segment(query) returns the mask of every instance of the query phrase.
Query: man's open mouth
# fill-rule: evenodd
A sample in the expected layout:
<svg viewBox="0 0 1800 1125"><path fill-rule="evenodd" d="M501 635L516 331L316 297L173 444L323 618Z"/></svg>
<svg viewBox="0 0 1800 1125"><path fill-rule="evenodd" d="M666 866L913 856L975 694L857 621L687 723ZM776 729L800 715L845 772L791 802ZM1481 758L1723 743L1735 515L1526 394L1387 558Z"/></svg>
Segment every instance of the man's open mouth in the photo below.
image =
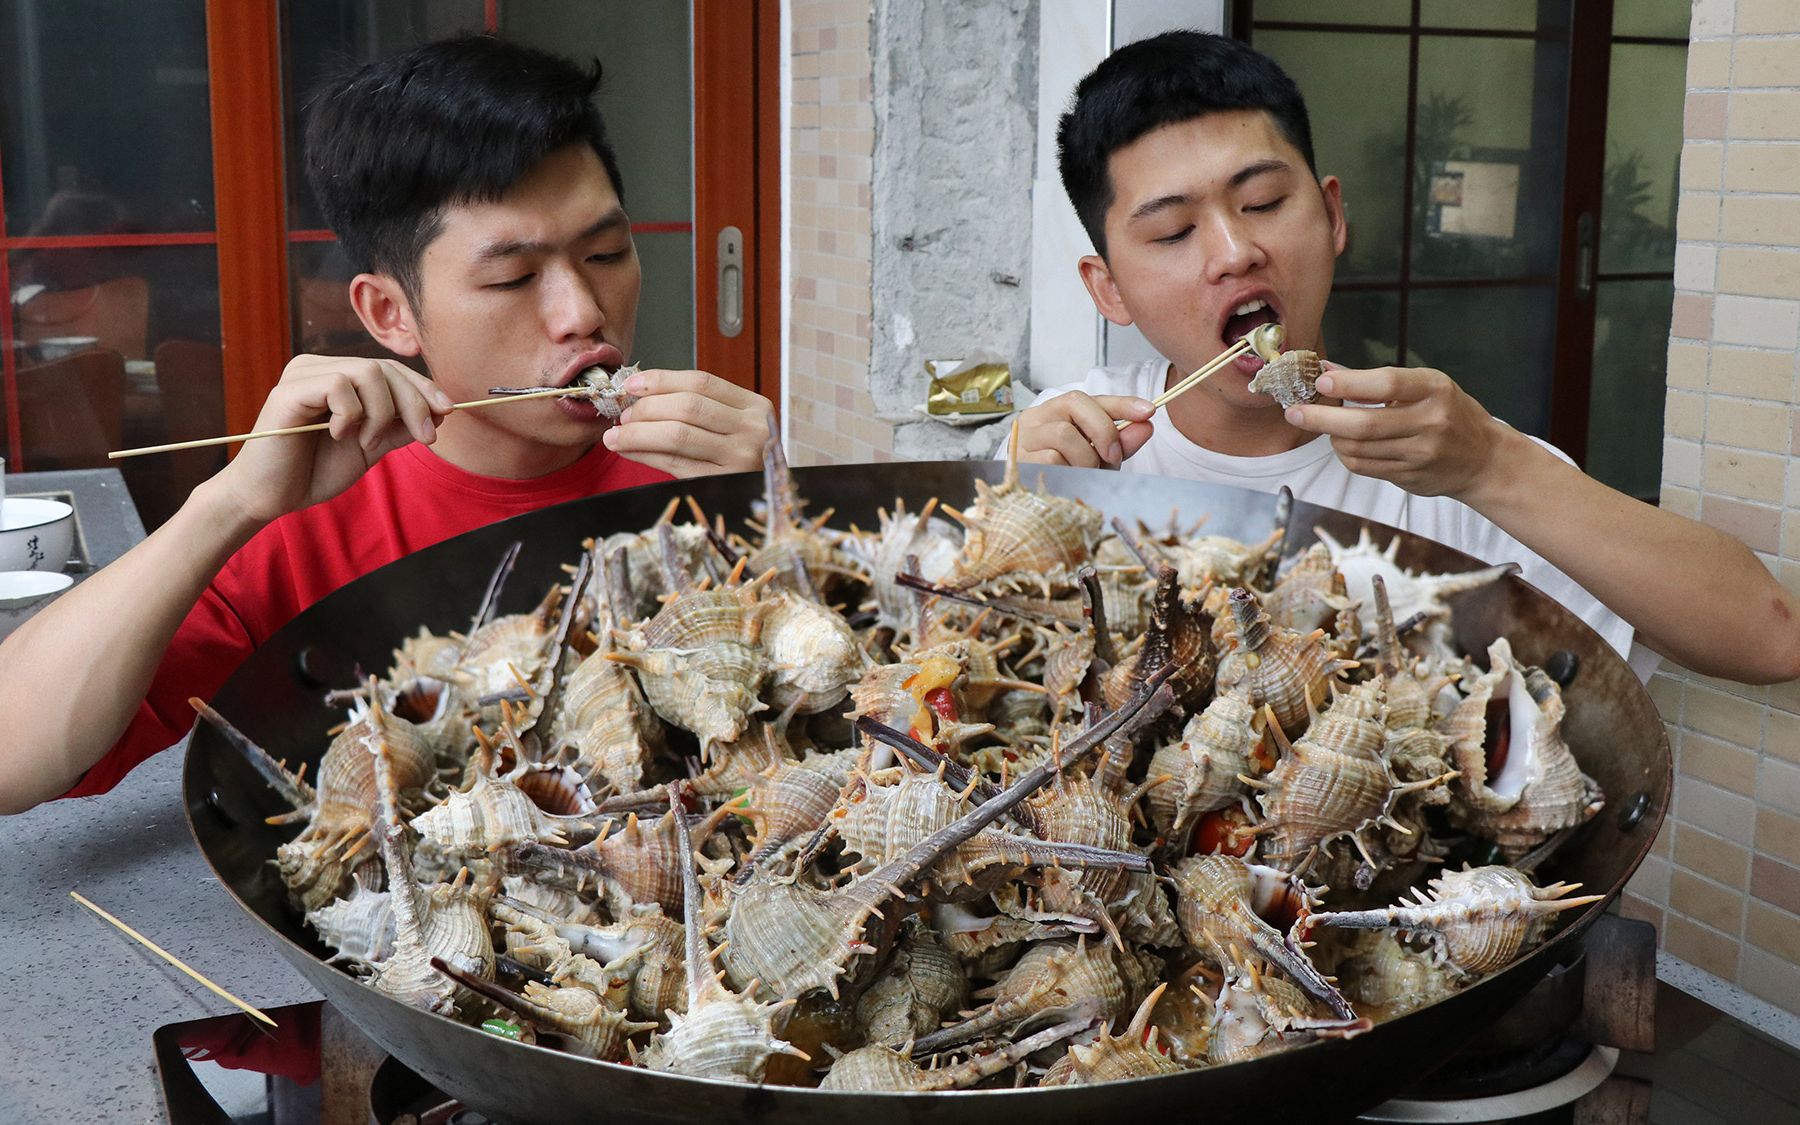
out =
<svg viewBox="0 0 1800 1125"><path fill-rule="evenodd" d="M609 344L605 344L580 356L554 385L560 387L568 386L577 380L584 371L598 367L611 376L624 366L624 357L619 349Z"/></svg>
<svg viewBox="0 0 1800 1125"><path fill-rule="evenodd" d="M1263 324L1279 322L1279 313L1266 299L1255 298L1238 305L1224 323L1221 333L1221 342L1227 346L1235 343Z"/></svg>

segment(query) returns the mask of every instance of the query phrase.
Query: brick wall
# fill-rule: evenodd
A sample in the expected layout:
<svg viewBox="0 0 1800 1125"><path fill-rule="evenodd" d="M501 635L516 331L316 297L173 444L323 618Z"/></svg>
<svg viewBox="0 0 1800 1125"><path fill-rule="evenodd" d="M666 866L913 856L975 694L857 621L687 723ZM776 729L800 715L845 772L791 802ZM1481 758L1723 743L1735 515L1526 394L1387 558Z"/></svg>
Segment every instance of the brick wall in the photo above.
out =
<svg viewBox="0 0 1800 1125"><path fill-rule="evenodd" d="M874 135L871 88L871 0L793 0L790 12L792 98L790 115L790 341L786 402L790 460L799 465L887 460L892 450L892 427L877 419L868 388L871 296L871 172Z"/></svg>
<svg viewBox="0 0 1800 1125"><path fill-rule="evenodd" d="M1669 354L1662 498L1664 506L1727 531L1748 543L1787 587L1800 592L1800 397L1796 392L1800 338L1800 0L1695 0L1691 30L1675 275L1677 292ZM1650 686L1670 730L1677 771L1675 806L1653 853L1627 890L1626 912L1657 922L1665 951L1758 997L1800 1014L1800 683L1753 689L1665 667Z"/></svg>

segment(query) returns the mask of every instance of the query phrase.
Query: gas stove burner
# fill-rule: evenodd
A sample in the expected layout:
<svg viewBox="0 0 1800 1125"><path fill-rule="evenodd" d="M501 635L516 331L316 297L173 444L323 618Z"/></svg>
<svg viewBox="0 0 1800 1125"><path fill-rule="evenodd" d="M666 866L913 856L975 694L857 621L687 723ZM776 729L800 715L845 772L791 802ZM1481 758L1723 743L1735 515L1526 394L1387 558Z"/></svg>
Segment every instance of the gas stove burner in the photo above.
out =
<svg viewBox="0 0 1800 1125"><path fill-rule="evenodd" d="M486 1116L465 1107L458 1101L445 1095L391 1056L378 1069L370 1087L370 1120L377 1125L499 1125Z"/></svg>

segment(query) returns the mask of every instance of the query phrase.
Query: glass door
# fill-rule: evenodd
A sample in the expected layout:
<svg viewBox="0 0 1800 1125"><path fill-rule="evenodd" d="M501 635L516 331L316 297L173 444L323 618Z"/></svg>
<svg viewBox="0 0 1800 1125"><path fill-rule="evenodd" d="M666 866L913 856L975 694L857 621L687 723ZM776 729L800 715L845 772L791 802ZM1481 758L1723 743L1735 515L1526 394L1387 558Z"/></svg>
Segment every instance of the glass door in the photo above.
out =
<svg viewBox="0 0 1800 1125"><path fill-rule="evenodd" d="M13 0L0 8L0 229L0 370L3 374L6 455L10 472L106 466L108 450L221 432L220 329L206 16L204 0L176 0L150 5L124 0ZM224 463L220 450L203 450L121 464L146 524L160 523L192 486Z"/></svg>
<svg viewBox="0 0 1800 1125"><path fill-rule="evenodd" d="M0 6L0 372L5 456L12 471L105 466L107 450L247 430L288 359L299 350L351 353L377 350L347 306L347 266L305 188L298 155L303 97L326 71L459 32L494 32L573 57L599 57L607 75L599 97L619 153L645 278L636 352L645 364L701 367L779 400L779 0L293 0L8 0ZM226 456L219 448L119 462L147 525L158 526Z"/></svg>
<svg viewBox="0 0 1800 1125"><path fill-rule="evenodd" d="M1673 233L1688 6L1681 0L1616 5L1567 0L1363 0L1324 7L1305 0L1238 0L1234 26L1293 75L1308 100L1319 171L1343 179L1351 242L1339 265L1324 330L1333 358L1353 366L1429 366L1446 371L1497 416L1524 431L1550 439L1605 483L1654 501L1659 489L1664 355L1672 306Z"/></svg>
<svg viewBox="0 0 1800 1125"><path fill-rule="evenodd" d="M619 159L636 248L642 262L644 282L637 329L636 358L645 366L688 369L695 361L692 21L687 3L634 3L629 0L456 0L427 4L407 0L307 0L284 4L284 100L292 346L296 352L387 355L362 328L347 300L347 283L354 274L321 217L301 172L302 111L306 96L322 78L349 63L369 61L432 40L464 32L494 31L512 40L578 59L599 58L604 80L597 98Z"/></svg>
<svg viewBox="0 0 1800 1125"><path fill-rule="evenodd" d="M1598 246L1591 279L1593 328L1585 467L1592 475L1628 493L1653 501L1659 496L1668 345L1674 297L1673 269L1690 7L1686 0L1636 0L1615 4L1606 46L1595 51L1608 58L1604 111L1601 180Z"/></svg>

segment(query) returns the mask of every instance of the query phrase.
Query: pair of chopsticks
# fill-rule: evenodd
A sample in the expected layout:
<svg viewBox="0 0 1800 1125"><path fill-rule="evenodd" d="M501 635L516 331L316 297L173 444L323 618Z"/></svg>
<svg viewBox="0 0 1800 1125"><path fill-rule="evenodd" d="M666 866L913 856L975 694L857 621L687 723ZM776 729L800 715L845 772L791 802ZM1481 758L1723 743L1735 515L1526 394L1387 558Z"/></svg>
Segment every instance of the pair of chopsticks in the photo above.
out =
<svg viewBox="0 0 1800 1125"><path fill-rule="evenodd" d="M312 424L135 448L109 452L108 459L116 459L235 443L255 439L328 430L330 422ZM512 393L504 396L456 403L451 406L451 410L479 409L501 404L542 398L559 397L589 392L590 388L578 383L565 387L553 388L525 393Z"/></svg>
<svg viewBox="0 0 1800 1125"><path fill-rule="evenodd" d="M1216 357L1153 400L1153 414L1174 399L1197 386L1211 376L1232 363L1245 352L1253 350L1265 360L1275 359L1285 341L1285 331L1279 323L1259 325ZM1115 422L1116 427L1121 430L1131 423L1122 419Z"/></svg>
<svg viewBox="0 0 1800 1125"><path fill-rule="evenodd" d="M217 995L231 1003L252 1017L271 1027L278 1027L275 1021L263 1012L233 995L211 981L116 917L75 891L69 891L71 897L164 959L191 978Z"/></svg>

